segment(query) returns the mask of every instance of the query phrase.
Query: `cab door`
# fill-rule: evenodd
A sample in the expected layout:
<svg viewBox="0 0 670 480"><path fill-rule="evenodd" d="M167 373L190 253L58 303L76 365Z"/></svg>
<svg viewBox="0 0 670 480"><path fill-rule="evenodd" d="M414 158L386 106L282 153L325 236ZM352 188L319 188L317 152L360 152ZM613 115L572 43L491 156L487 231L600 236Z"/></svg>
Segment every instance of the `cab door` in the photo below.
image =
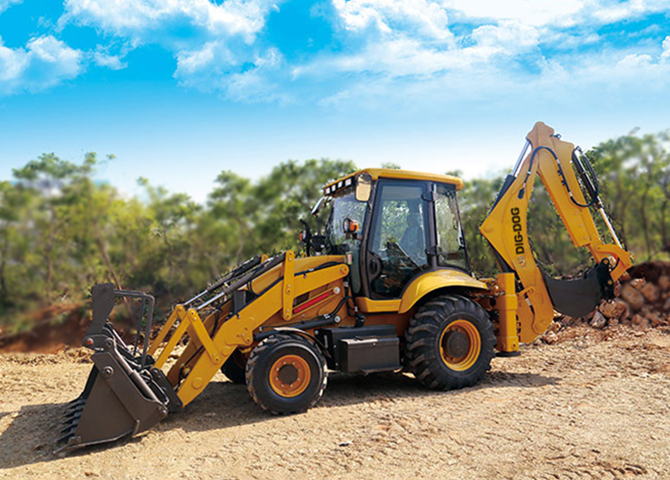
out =
<svg viewBox="0 0 670 480"><path fill-rule="evenodd" d="M367 284L371 298L382 299L399 298L404 288L412 277L429 267L427 248L430 244L431 235L428 203L424 199L428 190L428 182L416 181L380 179L377 185L372 217L366 245Z"/></svg>

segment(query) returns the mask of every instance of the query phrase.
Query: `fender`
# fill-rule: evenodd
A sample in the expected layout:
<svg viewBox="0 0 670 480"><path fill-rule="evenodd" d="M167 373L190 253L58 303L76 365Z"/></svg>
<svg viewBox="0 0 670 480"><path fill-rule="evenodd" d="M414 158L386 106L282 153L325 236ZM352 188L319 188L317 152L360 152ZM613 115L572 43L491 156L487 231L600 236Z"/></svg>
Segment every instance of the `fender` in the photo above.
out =
<svg viewBox="0 0 670 480"><path fill-rule="evenodd" d="M488 290L487 285L465 273L454 269L442 269L428 272L427 272L414 279L405 289L401 301L398 313L402 314L408 311L420 300L430 293L436 290L447 287L462 287L483 290Z"/></svg>

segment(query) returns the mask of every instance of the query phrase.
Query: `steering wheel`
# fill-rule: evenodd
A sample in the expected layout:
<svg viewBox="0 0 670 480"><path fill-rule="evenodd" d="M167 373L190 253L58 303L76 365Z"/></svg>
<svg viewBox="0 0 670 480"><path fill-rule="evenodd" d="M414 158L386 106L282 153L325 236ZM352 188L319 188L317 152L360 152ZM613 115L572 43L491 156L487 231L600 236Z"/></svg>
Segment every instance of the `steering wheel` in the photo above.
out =
<svg viewBox="0 0 670 480"><path fill-rule="evenodd" d="M400 263L403 262L405 267L408 267L412 269L419 269L420 267L416 263L403 249L397 242L393 241L388 241L386 244L389 261L393 269L397 269L401 266Z"/></svg>

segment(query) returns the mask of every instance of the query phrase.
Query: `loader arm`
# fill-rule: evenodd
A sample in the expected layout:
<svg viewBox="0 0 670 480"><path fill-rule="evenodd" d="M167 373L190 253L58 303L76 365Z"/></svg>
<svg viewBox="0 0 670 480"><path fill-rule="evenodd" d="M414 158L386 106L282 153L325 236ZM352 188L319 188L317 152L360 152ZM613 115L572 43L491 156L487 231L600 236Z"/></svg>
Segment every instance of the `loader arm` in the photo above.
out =
<svg viewBox="0 0 670 480"><path fill-rule="evenodd" d="M583 316L592 310L602 298L612 298L614 284L632 264L630 256L620 243L606 214L598 192L597 183L587 159L580 156L573 144L563 141L544 123L538 121L527 137L527 144L514 169L507 177L490 212L480 227L480 231L492 247L500 268L503 272L514 275L514 282L517 299L517 332L519 342L530 342L546 331L554 316L554 310L573 316ZM581 280L556 280L544 273L536 263L529 241L527 229L527 213L535 178L538 174L575 247L587 247L597 264ZM590 207L597 209L608 227L613 243L605 243L599 235ZM590 199L586 200L574 169L580 176Z"/></svg>

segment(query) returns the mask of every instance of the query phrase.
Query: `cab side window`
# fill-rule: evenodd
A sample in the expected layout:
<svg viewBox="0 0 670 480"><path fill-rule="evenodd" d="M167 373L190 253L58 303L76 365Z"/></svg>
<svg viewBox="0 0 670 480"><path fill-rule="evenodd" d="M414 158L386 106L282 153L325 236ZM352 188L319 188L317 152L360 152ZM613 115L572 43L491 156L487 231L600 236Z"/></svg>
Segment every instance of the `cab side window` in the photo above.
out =
<svg viewBox="0 0 670 480"><path fill-rule="evenodd" d="M456 199L456 194L455 189L451 186L437 184L436 189L437 197L435 203L435 210L437 241L439 248L438 265L445 267L455 267L464 270L469 271L466 253L464 234L460 220Z"/></svg>

